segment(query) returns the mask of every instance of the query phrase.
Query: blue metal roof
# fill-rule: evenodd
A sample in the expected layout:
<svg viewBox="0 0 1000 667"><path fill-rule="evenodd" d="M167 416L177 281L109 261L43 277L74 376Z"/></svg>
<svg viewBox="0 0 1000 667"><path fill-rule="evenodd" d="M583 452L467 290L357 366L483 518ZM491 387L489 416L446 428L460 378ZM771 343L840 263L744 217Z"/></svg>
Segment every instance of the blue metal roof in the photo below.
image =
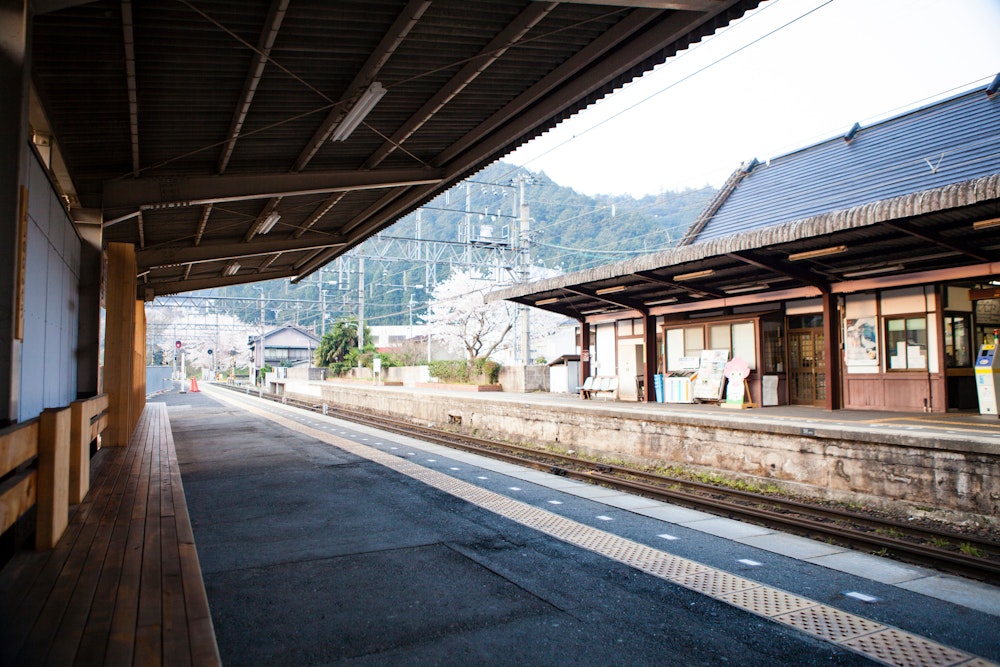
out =
<svg viewBox="0 0 1000 667"><path fill-rule="evenodd" d="M694 243L755 230L783 223L1000 173L1000 94L988 95L983 87L856 131L850 141L838 137L757 165L747 174L694 238Z"/></svg>

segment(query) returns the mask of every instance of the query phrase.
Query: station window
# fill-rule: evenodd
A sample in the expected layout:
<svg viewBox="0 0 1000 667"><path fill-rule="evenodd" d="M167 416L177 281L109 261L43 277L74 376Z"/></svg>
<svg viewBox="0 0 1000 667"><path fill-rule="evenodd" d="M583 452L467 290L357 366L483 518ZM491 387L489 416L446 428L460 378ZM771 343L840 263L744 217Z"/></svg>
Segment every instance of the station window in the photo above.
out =
<svg viewBox="0 0 1000 667"><path fill-rule="evenodd" d="M730 351L730 358L739 357L746 361L751 369L757 369L755 324L752 320L734 323L729 322L670 329L666 331L666 354L668 371L681 370L680 357L699 357L703 349L725 349Z"/></svg>
<svg viewBox="0 0 1000 667"><path fill-rule="evenodd" d="M946 368L960 368L972 366L972 351L970 335L971 330L969 314L946 314L944 318L944 337Z"/></svg>
<svg viewBox="0 0 1000 667"><path fill-rule="evenodd" d="M923 370L927 368L927 333L926 316L911 316L910 317L886 318L886 333L887 355L890 370Z"/></svg>

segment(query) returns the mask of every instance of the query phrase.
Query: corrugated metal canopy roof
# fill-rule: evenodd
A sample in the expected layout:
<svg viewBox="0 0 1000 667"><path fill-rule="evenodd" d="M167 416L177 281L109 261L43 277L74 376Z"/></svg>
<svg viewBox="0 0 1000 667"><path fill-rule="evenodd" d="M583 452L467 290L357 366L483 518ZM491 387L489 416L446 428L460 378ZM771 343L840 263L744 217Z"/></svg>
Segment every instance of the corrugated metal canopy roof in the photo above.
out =
<svg viewBox="0 0 1000 667"><path fill-rule="evenodd" d="M526 0L372 0L354 1L178 0L171 2L36 0L31 60L33 83L42 107L33 116L35 129L51 130L66 167L60 180L78 220L103 220L105 241L136 244L141 294L167 294L235 283L307 275L457 182L755 7L760 0L677 0L631 4L549 3ZM344 142L329 139L374 82L387 91Z"/></svg>
<svg viewBox="0 0 1000 667"><path fill-rule="evenodd" d="M580 319L605 319L721 308L902 285L980 279L1000 273L1000 96L984 87L861 130L849 141L839 137L751 168L738 169L690 229L681 247L588 270L501 290L490 298L507 299Z"/></svg>

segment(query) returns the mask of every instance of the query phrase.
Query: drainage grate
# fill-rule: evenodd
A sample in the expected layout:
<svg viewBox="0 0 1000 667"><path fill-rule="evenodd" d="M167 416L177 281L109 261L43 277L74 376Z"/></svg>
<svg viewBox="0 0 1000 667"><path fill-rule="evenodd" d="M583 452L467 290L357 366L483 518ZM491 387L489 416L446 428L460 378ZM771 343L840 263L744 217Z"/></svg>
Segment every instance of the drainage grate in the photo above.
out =
<svg viewBox="0 0 1000 667"><path fill-rule="evenodd" d="M781 590L721 571L585 525L418 465L409 461L258 409L212 392L215 397L234 403L251 412L418 480L449 494L561 540L626 564L642 571L799 630L809 635L841 646L888 665L903 667L942 666L969 667L999 667L993 663L913 634L860 617Z"/></svg>

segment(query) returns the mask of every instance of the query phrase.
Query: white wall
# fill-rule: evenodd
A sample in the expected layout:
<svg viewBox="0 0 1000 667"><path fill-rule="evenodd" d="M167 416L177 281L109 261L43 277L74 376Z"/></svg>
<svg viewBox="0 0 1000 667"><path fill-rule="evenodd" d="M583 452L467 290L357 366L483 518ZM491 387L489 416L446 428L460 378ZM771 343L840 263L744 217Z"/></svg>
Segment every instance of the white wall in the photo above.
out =
<svg viewBox="0 0 1000 667"><path fill-rule="evenodd" d="M35 417L45 408L66 406L77 397L77 363L76 358L79 318L79 294L80 240L43 168L32 155L28 181L29 195L29 218L27 234L27 281L25 287L24 339L20 353L20 396L17 418L22 421Z"/></svg>
<svg viewBox="0 0 1000 667"><path fill-rule="evenodd" d="M598 324L597 329L595 347L595 362L592 366L592 375L607 376L614 376L618 374L616 352L616 327L615 322Z"/></svg>

